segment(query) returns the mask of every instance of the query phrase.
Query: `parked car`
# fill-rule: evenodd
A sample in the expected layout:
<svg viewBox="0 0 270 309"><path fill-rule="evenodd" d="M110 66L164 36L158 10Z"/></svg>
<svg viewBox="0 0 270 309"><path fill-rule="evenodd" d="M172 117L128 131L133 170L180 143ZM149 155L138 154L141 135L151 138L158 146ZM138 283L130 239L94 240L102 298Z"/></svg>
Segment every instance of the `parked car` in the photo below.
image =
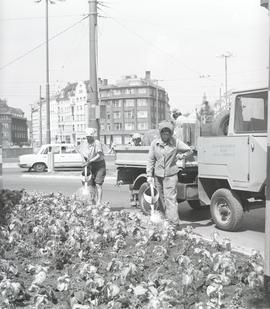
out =
<svg viewBox="0 0 270 309"><path fill-rule="evenodd" d="M28 154L19 156L19 166L22 168L28 169L29 171L33 169L37 172L43 172L47 169L48 159L48 153L51 152L54 154L54 168L78 168L82 167L84 160L81 154L73 144L47 144L42 146L36 154Z"/></svg>

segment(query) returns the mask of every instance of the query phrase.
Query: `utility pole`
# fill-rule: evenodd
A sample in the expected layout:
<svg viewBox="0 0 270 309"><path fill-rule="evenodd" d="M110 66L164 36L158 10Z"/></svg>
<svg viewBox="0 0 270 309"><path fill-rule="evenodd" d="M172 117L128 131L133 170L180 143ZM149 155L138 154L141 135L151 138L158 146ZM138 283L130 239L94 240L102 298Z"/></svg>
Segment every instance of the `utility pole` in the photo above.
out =
<svg viewBox="0 0 270 309"><path fill-rule="evenodd" d="M227 99L228 89L227 70L227 59L231 57L232 57L232 53L231 52L227 52L223 54L220 57L224 58L225 62L225 101L227 107Z"/></svg>
<svg viewBox="0 0 270 309"><path fill-rule="evenodd" d="M51 140L50 120L50 94L49 75L49 29L48 14L49 0L46 0L46 8L45 13L46 19L45 17L46 27L46 113L47 119L46 136L46 140L47 144L50 144Z"/></svg>
<svg viewBox="0 0 270 309"><path fill-rule="evenodd" d="M40 118L39 126L39 130L40 142L40 146L42 146L42 101L41 90L41 86L40 84L39 97L39 120Z"/></svg>
<svg viewBox="0 0 270 309"><path fill-rule="evenodd" d="M90 84L89 93L88 119L88 126L93 127L97 129L97 136L100 140L100 135L99 118L100 114L98 97L97 80L96 56L96 48L97 34L96 30L97 24L97 0L89 0L89 74L90 72L89 81L89 86ZM92 113L93 109L95 112Z"/></svg>
<svg viewBox="0 0 270 309"><path fill-rule="evenodd" d="M45 0L45 18L46 38L46 120L47 118L46 125L47 123L46 132L46 142L49 144L51 141L50 119L50 93L49 74L49 22L48 17L49 3L54 4L56 0ZM43 0L35 0L36 3L39 3Z"/></svg>

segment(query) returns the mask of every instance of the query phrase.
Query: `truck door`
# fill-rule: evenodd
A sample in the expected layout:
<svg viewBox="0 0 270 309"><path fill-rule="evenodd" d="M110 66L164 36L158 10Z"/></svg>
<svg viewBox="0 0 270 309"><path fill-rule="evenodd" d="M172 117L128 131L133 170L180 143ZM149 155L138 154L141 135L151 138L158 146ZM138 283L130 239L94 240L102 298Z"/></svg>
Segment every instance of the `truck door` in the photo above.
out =
<svg viewBox="0 0 270 309"><path fill-rule="evenodd" d="M253 192L259 192L264 184L266 179L266 168L267 158L266 159L267 146L267 91L255 91L257 92L243 93L236 96L235 105L234 130L234 135L249 134L249 147L250 161L248 174L249 178L249 190Z"/></svg>
<svg viewBox="0 0 270 309"><path fill-rule="evenodd" d="M224 179L228 180L232 187L242 186L249 181L249 174L248 176L250 158L249 147L249 136L225 136L223 137L201 137L199 140L198 158L199 164L199 177L205 178Z"/></svg>

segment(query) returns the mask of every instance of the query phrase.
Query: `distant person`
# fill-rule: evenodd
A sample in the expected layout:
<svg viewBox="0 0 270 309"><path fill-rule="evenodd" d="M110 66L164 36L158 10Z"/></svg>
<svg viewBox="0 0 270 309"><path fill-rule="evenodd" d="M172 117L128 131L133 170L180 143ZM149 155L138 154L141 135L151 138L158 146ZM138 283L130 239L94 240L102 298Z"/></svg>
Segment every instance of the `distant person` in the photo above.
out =
<svg viewBox="0 0 270 309"><path fill-rule="evenodd" d="M171 117L172 115L172 120L174 121L180 116L182 116L182 113L177 109L173 109L172 112Z"/></svg>
<svg viewBox="0 0 270 309"><path fill-rule="evenodd" d="M85 133L87 142L79 149L83 156L86 161L83 167L87 166L87 173L88 177L91 173L90 185L96 194L96 199L97 200L93 199L93 204L101 205L102 199L102 187L106 174L106 166L102 146L100 141L96 139L96 128L87 128ZM83 175L84 177L84 170Z"/></svg>
<svg viewBox="0 0 270 309"><path fill-rule="evenodd" d="M178 159L183 159L192 154L191 148L179 139L173 137L174 127L172 123L168 121L164 121L159 124L159 129L160 137L154 140L151 144L148 157L147 170L147 180L150 184L154 182L160 197L159 202L160 209L165 213L165 218L175 225L179 225L177 194L178 173L179 169L176 163Z"/></svg>
<svg viewBox="0 0 270 309"><path fill-rule="evenodd" d="M197 116L198 120L200 120L201 123L205 124L211 122L214 114L214 112L210 106L208 101L204 101L202 104Z"/></svg>
<svg viewBox="0 0 270 309"><path fill-rule="evenodd" d="M130 143L130 145L135 146L141 146L142 144L142 138L140 134L138 133L134 133L132 137L132 139Z"/></svg>

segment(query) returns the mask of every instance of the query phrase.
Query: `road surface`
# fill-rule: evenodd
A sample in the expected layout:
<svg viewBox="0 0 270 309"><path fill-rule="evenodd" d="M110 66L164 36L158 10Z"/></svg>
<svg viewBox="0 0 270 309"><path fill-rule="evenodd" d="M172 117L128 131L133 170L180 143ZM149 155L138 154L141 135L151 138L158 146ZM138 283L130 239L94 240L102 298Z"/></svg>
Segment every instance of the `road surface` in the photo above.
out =
<svg viewBox="0 0 270 309"><path fill-rule="evenodd" d="M221 238L228 238L231 240L233 247L240 251L251 253L253 248L263 254L264 248L264 226L265 222L264 215L264 208L254 210L244 214L244 216L241 230L237 232L227 232L218 230L211 221L209 208L197 211L193 210L185 203L180 203L180 217L183 227L190 225L194 228L195 232L201 235L208 240L214 232L218 232ZM69 195L75 192L80 186L80 182L78 172L56 172L52 177L45 173L41 175L37 173L22 172L19 168L7 166L3 168L4 187L11 189L20 189L24 188L28 191L49 192L61 192ZM112 208L119 209L130 208L128 186L123 186L119 187L115 186L116 180L114 173L109 173L104 185L104 195L103 200L110 202Z"/></svg>

